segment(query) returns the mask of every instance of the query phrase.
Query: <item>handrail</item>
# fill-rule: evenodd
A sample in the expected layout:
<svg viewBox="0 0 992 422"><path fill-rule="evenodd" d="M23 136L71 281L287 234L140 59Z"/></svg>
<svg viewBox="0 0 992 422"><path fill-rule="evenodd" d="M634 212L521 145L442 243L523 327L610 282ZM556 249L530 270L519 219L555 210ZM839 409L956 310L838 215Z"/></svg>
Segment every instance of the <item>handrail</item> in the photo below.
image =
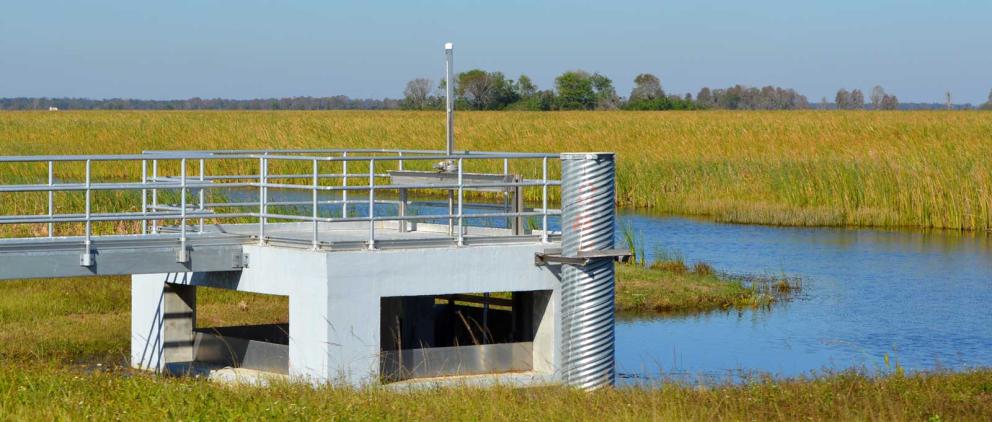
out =
<svg viewBox="0 0 992 422"><path fill-rule="evenodd" d="M540 217L540 242L549 243L549 217L561 215L560 210L549 208L550 188L562 186L560 181L550 179L549 161L559 159L559 154L461 151L449 156L435 150L381 149L315 149L295 150L276 149L272 150L147 151L140 154L0 156L0 164L40 163L46 166L46 180L39 183L0 184L0 195L46 193L48 202L40 215L0 215L0 226L16 224L43 224L46 237L57 237L60 223L84 223L82 266L92 265L93 223L141 221L139 236L154 237L163 234L163 224L174 220L178 226L165 230L178 232L178 263L188 260L187 246L190 235L205 233L207 219L215 222L233 219L257 220L257 243L265 245L269 238L268 227L274 221L299 221L312 223L310 244L313 249L321 249L322 223L363 222L368 224L367 248L375 250L380 222L400 222L398 231L405 232L410 221L448 221L448 236L455 246L464 246L472 219L504 218L520 226L520 218ZM414 190L450 192L447 213L409 215L410 206L419 202L409 200L408 192ZM140 164L140 179L135 181L97 180L94 163L115 162ZM94 192L130 193L140 191L140 201L125 199L124 209L94 210ZM484 204L484 212L467 212L466 191L484 191L495 195L500 203ZM509 195L522 196L527 188L540 188L541 206L528 211L520 205L510 206ZM83 212L60 212L55 193L74 193L84 195ZM511 177L510 163L528 160L539 160L540 178ZM229 202L208 200L207 191L255 190L256 198L245 198ZM83 181L57 180L60 163L84 163L85 168ZM435 172L411 171L403 163L442 160L443 168ZM491 161L491 168L501 168L501 173L465 172L465 164L478 161ZM272 192L310 192L308 200L270 199ZM208 174L208 166L216 162L238 163L225 165L225 174ZM341 205L340 217L320 215L330 205ZM349 172L349 162L368 162L367 167L358 172ZM402 183L396 183L391 179L394 169L405 171ZM380 199L380 192L398 192L400 200ZM294 163L281 173L272 169L272 163ZM338 162L340 171L321 169L322 165ZM349 199L349 192L366 192L366 198ZM341 192L337 199L321 198L321 193ZM534 238L518 230L509 232L522 238ZM162 174L164 168L179 174ZM397 206L394 212L382 205ZM340 179L340 183L326 183L330 180ZM305 213L295 214L301 208L307 209ZM300 163L310 169L301 171Z"/></svg>

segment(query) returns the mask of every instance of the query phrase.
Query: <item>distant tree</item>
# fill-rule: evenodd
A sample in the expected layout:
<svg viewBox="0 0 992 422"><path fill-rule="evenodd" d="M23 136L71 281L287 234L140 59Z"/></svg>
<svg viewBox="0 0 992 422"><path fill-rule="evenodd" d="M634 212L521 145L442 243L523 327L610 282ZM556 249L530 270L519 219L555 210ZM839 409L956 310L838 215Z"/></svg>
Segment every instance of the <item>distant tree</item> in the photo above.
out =
<svg viewBox="0 0 992 422"><path fill-rule="evenodd" d="M557 94L557 108L564 110L588 110L595 107L597 100L596 94L591 77L587 72L579 70L575 71L568 71L562 74L555 79L555 83Z"/></svg>
<svg viewBox="0 0 992 422"><path fill-rule="evenodd" d="M634 82L635 85L630 94L628 101L634 102L635 101L652 100L665 96L664 92L662 88L660 79L653 74L645 73L635 77Z"/></svg>
<svg viewBox="0 0 992 422"><path fill-rule="evenodd" d="M703 87L697 94L696 98L696 102L702 107L709 107L713 105L713 98L711 89L707 87Z"/></svg>
<svg viewBox="0 0 992 422"><path fill-rule="evenodd" d="M519 95L515 91L513 83L505 78L501 72L488 72L478 69L474 69L457 75L457 85L455 89L459 101L468 105L471 109L480 110L495 110L502 109L519 99Z"/></svg>
<svg viewBox="0 0 992 422"><path fill-rule="evenodd" d="M984 104L980 107L984 110L992 110L992 90L990 90L988 97L988 101Z"/></svg>
<svg viewBox="0 0 992 422"><path fill-rule="evenodd" d="M870 99L872 106L872 108L876 109L880 108L881 103L886 94L885 90L879 85L876 85L872 90L871 94Z"/></svg>
<svg viewBox="0 0 992 422"><path fill-rule="evenodd" d="M949 91L945 92L945 102L947 110L951 110L952 108L952 97L951 93Z"/></svg>
<svg viewBox="0 0 992 422"><path fill-rule="evenodd" d="M404 91L403 108L422 110L428 107L429 99L433 86L432 80L424 78L418 78L408 82Z"/></svg>
<svg viewBox="0 0 992 422"><path fill-rule="evenodd" d="M860 89L855 89L851 91L850 98L850 104L852 108L857 109L862 109L864 106L864 101L865 101L863 93Z"/></svg>
<svg viewBox="0 0 992 422"><path fill-rule="evenodd" d="M594 73L590 78L592 82L596 97L596 108L603 110L610 110L618 108L620 105L620 99L616 92L611 79L598 73Z"/></svg>
<svg viewBox="0 0 992 422"><path fill-rule="evenodd" d="M850 93L845 89L841 88L836 94L835 99L835 105L837 109L846 109L850 108L851 99L850 98Z"/></svg>
<svg viewBox="0 0 992 422"><path fill-rule="evenodd" d="M887 94L883 96L883 97L879 105L882 110L896 110L898 107L898 100L896 96Z"/></svg>
<svg viewBox="0 0 992 422"><path fill-rule="evenodd" d="M518 79L515 85L516 91L518 96L522 98L527 98L533 96L538 91L537 87L528 76L522 74Z"/></svg>

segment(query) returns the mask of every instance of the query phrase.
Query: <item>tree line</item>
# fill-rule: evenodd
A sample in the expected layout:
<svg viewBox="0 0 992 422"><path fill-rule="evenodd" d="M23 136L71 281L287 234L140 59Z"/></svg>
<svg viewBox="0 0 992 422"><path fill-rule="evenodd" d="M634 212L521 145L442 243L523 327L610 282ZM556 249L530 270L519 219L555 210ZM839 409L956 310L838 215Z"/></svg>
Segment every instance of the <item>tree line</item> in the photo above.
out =
<svg viewBox="0 0 992 422"><path fill-rule="evenodd" d="M634 79L634 86L627 98L618 95L611 79L598 73L591 73L581 70L567 71L555 78L553 89L540 90L527 75L522 75L515 80L507 78L502 72L474 69L458 74L454 80L456 108L474 110L529 110L540 111L563 110L691 110L708 108L782 110L809 108L808 99L794 90L771 86L760 88L738 85L724 89L702 88L694 100L691 94L677 95L667 94L663 89L660 78L650 73L639 74ZM421 110L442 108L444 100L445 81L435 84L428 78L417 78L407 83L401 103L402 108Z"/></svg>
<svg viewBox="0 0 992 422"><path fill-rule="evenodd" d="M611 79L598 73L591 73L580 70L564 72L556 78L552 89L541 89L525 74L515 80L507 78L503 73L474 69L456 75L454 88L456 108L464 110L531 110L540 111L563 110L685 110L710 109L755 110L830 109L916 110L941 108L956 109L973 109L972 104L952 105L949 92L945 103L900 103L897 97L888 93L880 86L875 86L867 100L860 89L839 89L832 103L825 96L820 103L812 104L805 97L794 90L771 86L759 88L740 85L717 89L702 87L694 97L690 94L676 95L665 93L660 78L647 72L634 77L634 87L626 98L618 95ZM444 108L444 80L437 84L425 77L408 81L402 99L358 99L345 96L319 97L296 97L242 100L217 98L211 99L194 98L170 100L59 98L0 98L0 110L63 109L92 110L102 109L119 110L387 110L392 109L437 110ZM976 108L992 111L992 90L987 102Z"/></svg>
<svg viewBox="0 0 992 422"><path fill-rule="evenodd" d="M834 104L837 109L848 109L850 110L867 108L881 110L896 110L899 106L899 101L895 95L890 95L880 86L876 85L872 90L870 98L870 103L866 105L864 95L860 89L855 89L848 91L842 88L836 94Z"/></svg>

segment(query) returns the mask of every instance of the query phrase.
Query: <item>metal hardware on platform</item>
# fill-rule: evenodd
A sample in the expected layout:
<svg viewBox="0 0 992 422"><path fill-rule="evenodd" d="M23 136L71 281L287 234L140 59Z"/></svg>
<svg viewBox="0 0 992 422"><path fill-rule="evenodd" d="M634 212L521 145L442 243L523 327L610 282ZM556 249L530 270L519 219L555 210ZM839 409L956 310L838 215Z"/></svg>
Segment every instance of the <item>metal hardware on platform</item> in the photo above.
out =
<svg viewBox="0 0 992 422"><path fill-rule="evenodd" d="M626 249L612 249L580 252L575 256L563 256L560 249L550 249L543 252L535 253L535 265L541 266L557 264L566 264L581 267L587 266L594 261L607 259L613 261L632 256L631 251Z"/></svg>

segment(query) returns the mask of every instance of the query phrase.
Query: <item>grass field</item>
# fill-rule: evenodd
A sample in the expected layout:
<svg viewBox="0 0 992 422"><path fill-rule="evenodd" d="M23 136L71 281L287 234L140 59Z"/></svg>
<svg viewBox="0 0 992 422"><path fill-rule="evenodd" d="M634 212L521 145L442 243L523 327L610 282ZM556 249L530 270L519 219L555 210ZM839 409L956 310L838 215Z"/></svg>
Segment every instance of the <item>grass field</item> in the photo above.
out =
<svg viewBox="0 0 992 422"><path fill-rule="evenodd" d="M989 230L992 226L992 139L992 112L814 112L712 112L573 112L551 113L499 112L459 113L457 127L457 147L475 150L548 151L617 151L619 160L618 201L624 207L647 207L659 212L710 216L721 221L789 225L841 225ZM148 149L284 148L440 148L444 137L443 116L435 112L97 112L0 112L0 152L4 155L60 153L132 153ZM4 180L39 178L44 169L15 169L0 171ZM138 169L102 169L103 175L138 179Z"/></svg>

